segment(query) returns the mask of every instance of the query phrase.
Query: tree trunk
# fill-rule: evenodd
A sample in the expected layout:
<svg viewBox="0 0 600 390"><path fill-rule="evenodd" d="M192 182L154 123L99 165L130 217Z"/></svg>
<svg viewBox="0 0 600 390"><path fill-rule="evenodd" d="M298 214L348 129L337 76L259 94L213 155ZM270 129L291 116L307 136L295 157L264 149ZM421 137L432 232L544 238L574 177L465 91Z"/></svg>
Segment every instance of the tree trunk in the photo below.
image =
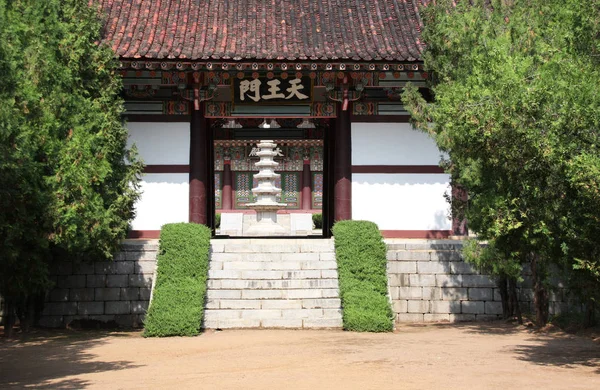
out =
<svg viewBox="0 0 600 390"><path fill-rule="evenodd" d="M502 277L498 280L498 284L502 302L503 316L504 319L508 319L516 316L519 324L523 323L520 307L516 290L517 281L514 278Z"/></svg>
<svg viewBox="0 0 600 390"><path fill-rule="evenodd" d="M29 332L34 325L35 319L35 314L36 310L34 297L29 296L22 301L22 306L18 312L20 322L20 326L21 332Z"/></svg>
<svg viewBox="0 0 600 390"><path fill-rule="evenodd" d="M544 285L546 274L544 267L537 254L531 254L531 267L534 286L534 303L536 315L536 324L538 327L542 327L546 325L548 321L549 312L548 311L548 293Z"/></svg>
<svg viewBox="0 0 600 390"><path fill-rule="evenodd" d="M583 325L586 329L595 325L595 303L592 299L588 299L586 303L584 321Z"/></svg>
<svg viewBox="0 0 600 390"><path fill-rule="evenodd" d="M510 299L511 306L512 312L511 316L516 316L519 324L523 324L522 314L520 309L520 305L517 293L517 288L516 290L517 283L516 279L510 278L508 282L508 291Z"/></svg>
<svg viewBox="0 0 600 390"><path fill-rule="evenodd" d="M12 337L14 332L13 333L15 321L15 309L12 300L6 297L5 304L5 308L6 312L5 317L5 323L4 328L6 337Z"/></svg>
<svg viewBox="0 0 600 390"><path fill-rule="evenodd" d="M507 281L507 277L501 277L498 281L498 285L501 298L503 314L503 318L506 319L510 318L511 314L511 310L508 291Z"/></svg>

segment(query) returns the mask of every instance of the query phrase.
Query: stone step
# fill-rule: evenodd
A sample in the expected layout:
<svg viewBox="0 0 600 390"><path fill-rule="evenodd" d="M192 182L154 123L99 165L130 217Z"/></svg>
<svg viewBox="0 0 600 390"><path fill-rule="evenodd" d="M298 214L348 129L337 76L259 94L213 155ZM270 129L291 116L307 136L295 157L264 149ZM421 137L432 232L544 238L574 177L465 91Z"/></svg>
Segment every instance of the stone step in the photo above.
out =
<svg viewBox="0 0 600 390"><path fill-rule="evenodd" d="M217 280L213 279L209 279L207 283L209 291L214 290L234 290L251 289L255 290L268 289L295 289L318 288L338 288L338 282L337 278L331 278L327 279L319 278L314 279L294 279L290 280L276 279L257 279L253 280L237 279L221 279Z"/></svg>
<svg viewBox="0 0 600 390"><path fill-rule="evenodd" d="M206 309L204 319L204 328L254 328L258 327L267 328L338 328L342 326L341 310L339 306L327 308L295 307L281 309L275 304L263 309L243 308L245 309ZM264 303L277 303L277 301L264 301ZM293 301L281 301L284 302L295 302Z"/></svg>
<svg viewBox="0 0 600 390"><path fill-rule="evenodd" d="M341 314L336 318L283 318L285 317L277 318L264 319L240 318L218 319L205 319L202 327L209 329L232 329L247 328L298 329L338 329L342 328L342 323Z"/></svg>
<svg viewBox="0 0 600 390"><path fill-rule="evenodd" d="M237 279L244 280L287 280L310 279L337 279L337 270L333 269L314 270L252 270L229 269L225 270L209 270L208 275L209 280L217 280L224 279L233 280Z"/></svg>
<svg viewBox="0 0 600 390"><path fill-rule="evenodd" d="M229 253L221 252L211 253L210 256L211 261L226 262L235 262L239 261L246 262L291 262L314 261L335 261L335 254L332 250L325 252L293 253Z"/></svg>
<svg viewBox="0 0 600 390"><path fill-rule="evenodd" d="M329 239L213 239L211 242L211 253L305 253L334 252L334 247L333 240Z"/></svg>
<svg viewBox="0 0 600 390"><path fill-rule="evenodd" d="M207 291L207 296L206 307L212 309L219 308L251 308L256 309L261 308L262 300L272 300L313 299L332 299L339 298L339 289L335 288L329 289L277 289L249 290L211 290ZM240 304L240 307L235 306Z"/></svg>
<svg viewBox="0 0 600 390"><path fill-rule="evenodd" d="M326 319L336 318L341 315L341 309L333 307L335 308L310 308L288 309L259 309L245 308L249 310L231 309L224 309L206 310L205 315L205 322L224 319L245 318L272 319L278 318L299 319L317 318Z"/></svg>
<svg viewBox="0 0 600 390"><path fill-rule="evenodd" d="M308 293L304 292L296 294L287 294L294 292L303 291L301 290L289 290L282 293L278 290L250 291L252 293L260 292L262 294L245 294L249 291L242 291L242 298L246 297L246 299L212 298L208 298L205 306L207 310L227 309L232 310L248 309L255 310L285 310L316 309L340 309L341 303L337 290L328 292L323 289L324 293L318 295L329 295L329 297L320 297L313 293Z"/></svg>
<svg viewBox="0 0 600 390"><path fill-rule="evenodd" d="M211 270L237 270L274 271L286 271L309 270L337 270L337 263L334 261L320 261L316 260L316 261L289 262L281 261L266 262L252 261L211 261L209 268Z"/></svg>
<svg viewBox="0 0 600 390"><path fill-rule="evenodd" d="M271 305L279 305L275 308L302 308L308 305L326 305L335 304L339 307L340 305L338 289L333 288L331 289L314 289L310 290L302 289L278 290L267 289L261 290L209 290L207 293L207 308L221 308L221 305L214 303L229 300L235 301L244 300L263 300L261 303L261 308ZM313 292L320 291L319 294Z"/></svg>

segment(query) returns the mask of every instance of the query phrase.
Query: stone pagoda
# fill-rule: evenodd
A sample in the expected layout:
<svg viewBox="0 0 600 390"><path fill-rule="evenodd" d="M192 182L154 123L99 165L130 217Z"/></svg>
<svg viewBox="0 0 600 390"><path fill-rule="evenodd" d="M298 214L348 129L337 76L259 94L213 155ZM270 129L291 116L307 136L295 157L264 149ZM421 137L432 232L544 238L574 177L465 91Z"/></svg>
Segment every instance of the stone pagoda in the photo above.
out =
<svg viewBox="0 0 600 390"><path fill-rule="evenodd" d="M257 211L257 221L249 227L245 234L252 236L264 236L283 235L288 233L284 227L277 223L277 210L284 208L287 204L277 202L277 196L281 193L282 189L275 187L275 180L281 176L274 171L279 164L273 159L278 153L275 151L276 145L272 140L263 140L257 144L258 150L255 154L261 159L256 163L256 167L260 170L258 174L254 175L258 183L257 187L253 188L252 192L256 198L256 202L247 204L248 207Z"/></svg>

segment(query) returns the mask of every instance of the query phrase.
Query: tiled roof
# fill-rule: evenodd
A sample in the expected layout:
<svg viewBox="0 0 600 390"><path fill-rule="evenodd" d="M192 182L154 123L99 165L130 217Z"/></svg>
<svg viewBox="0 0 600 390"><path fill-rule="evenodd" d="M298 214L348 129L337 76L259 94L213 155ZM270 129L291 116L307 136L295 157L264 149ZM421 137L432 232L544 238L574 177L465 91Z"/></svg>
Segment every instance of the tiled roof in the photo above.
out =
<svg viewBox="0 0 600 390"><path fill-rule="evenodd" d="M420 39L421 21L418 15L418 5L428 0L94 0L100 4L106 17L104 36L119 57L126 59L251 60L290 60L413 61L420 60L423 45Z"/></svg>

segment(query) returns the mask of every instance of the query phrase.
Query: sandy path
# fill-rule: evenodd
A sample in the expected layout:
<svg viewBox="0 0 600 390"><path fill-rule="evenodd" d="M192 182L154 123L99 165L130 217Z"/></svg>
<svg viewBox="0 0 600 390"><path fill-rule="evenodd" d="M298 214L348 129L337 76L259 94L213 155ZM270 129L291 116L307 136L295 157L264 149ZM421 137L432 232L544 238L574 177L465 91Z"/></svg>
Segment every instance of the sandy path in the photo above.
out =
<svg viewBox="0 0 600 390"><path fill-rule="evenodd" d="M260 389L322 389L443 388L452 389L493 388L600 389L600 346L591 340L562 334L539 334L509 325L493 323L489 324L401 326L395 334L362 334L337 331L291 331L255 330L212 332L193 338L143 339L138 332L125 333L77 332L71 331L43 332L18 341L0 340L0 388L12 387L118 389L146 388Z"/></svg>

